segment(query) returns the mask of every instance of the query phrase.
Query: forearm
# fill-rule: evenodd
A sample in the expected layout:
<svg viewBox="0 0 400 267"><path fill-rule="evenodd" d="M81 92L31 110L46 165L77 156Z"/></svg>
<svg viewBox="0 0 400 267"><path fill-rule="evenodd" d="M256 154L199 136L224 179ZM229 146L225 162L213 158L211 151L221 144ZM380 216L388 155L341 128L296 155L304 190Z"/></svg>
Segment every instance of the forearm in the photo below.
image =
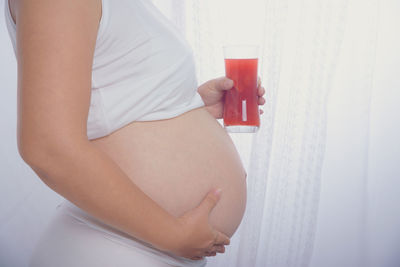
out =
<svg viewBox="0 0 400 267"><path fill-rule="evenodd" d="M174 238L175 218L164 210L133 183L129 178L111 158L88 141L77 144L62 151L58 148L50 153L42 153L39 163L36 159L36 164L30 164L32 168L49 187L84 210L103 221L133 236L150 243L159 248L164 250Z"/></svg>

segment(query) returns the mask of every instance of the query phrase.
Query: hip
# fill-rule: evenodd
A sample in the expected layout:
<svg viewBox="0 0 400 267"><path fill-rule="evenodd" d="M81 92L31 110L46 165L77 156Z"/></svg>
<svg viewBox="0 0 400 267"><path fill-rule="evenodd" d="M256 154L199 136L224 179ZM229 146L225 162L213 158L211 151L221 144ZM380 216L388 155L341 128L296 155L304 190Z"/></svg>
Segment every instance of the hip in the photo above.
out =
<svg viewBox="0 0 400 267"><path fill-rule="evenodd" d="M71 266L117 266L170 267L174 266L187 267L202 267L206 265L207 260L192 260L181 257L156 249L152 245L127 235L120 231L105 224L93 217L67 200L58 206L55 215L43 234L37 245L31 258L30 267Z"/></svg>

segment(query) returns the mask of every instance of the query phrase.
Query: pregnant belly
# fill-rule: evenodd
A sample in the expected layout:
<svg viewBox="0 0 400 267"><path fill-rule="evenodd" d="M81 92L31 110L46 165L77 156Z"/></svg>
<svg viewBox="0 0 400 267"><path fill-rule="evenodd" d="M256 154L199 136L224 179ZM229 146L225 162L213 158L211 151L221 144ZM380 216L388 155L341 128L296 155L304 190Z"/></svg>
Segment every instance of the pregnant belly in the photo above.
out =
<svg viewBox="0 0 400 267"><path fill-rule="evenodd" d="M210 224L220 231L231 237L239 225L244 214L246 202L246 173L236 149L230 137L219 123L208 112L203 106L189 111L171 119L141 122L135 121L105 137L90 141L108 154L140 189L167 211L175 216L179 216L198 205L211 188L222 188L222 195L220 200L210 214Z"/></svg>

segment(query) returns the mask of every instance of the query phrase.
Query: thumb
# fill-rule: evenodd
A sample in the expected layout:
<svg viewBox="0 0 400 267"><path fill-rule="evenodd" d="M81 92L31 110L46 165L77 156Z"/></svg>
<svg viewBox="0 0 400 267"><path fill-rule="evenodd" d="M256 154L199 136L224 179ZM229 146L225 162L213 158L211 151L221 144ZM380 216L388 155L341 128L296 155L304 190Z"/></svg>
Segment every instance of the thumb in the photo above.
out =
<svg viewBox="0 0 400 267"><path fill-rule="evenodd" d="M198 207L199 208L205 212L206 212L210 213L211 211L216 205L220 199L221 191L223 190L219 189L215 190L215 189L208 192L208 193L202 201Z"/></svg>
<svg viewBox="0 0 400 267"><path fill-rule="evenodd" d="M215 88L220 91L227 90L231 89L234 85L234 81L226 77L221 77L214 80L215 84Z"/></svg>

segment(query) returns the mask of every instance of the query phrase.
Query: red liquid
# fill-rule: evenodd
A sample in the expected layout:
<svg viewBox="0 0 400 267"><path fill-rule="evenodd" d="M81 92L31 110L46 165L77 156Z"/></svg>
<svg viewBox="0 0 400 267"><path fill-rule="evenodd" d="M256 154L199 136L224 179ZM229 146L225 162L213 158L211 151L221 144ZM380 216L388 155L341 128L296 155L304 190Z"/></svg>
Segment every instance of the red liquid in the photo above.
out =
<svg viewBox="0 0 400 267"><path fill-rule="evenodd" d="M253 59L225 59L225 65L226 77L234 81L234 87L225 93L225 98L223 119L225 126L237 125L260 126L260 122L258 105L257 82L257 74L258 58Z"/></svg>

